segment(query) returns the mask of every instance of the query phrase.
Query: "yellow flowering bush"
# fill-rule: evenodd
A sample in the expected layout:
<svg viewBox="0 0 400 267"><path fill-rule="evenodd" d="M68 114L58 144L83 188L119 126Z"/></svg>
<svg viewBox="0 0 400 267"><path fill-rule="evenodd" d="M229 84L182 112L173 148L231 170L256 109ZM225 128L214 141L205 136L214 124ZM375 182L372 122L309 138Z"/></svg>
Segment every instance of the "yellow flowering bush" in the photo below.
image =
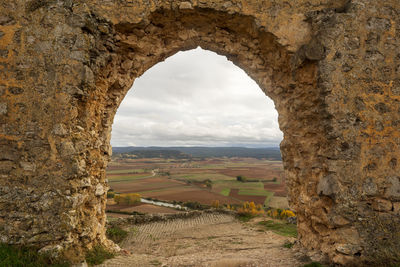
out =
<svg viewBox="0 0 400 267"><path fill-rule="evenodd" d="M264 214L264 210L262 207L262 205L258 205L256 206L254 202L246 202L248 201L244 202L242 207L237 210L238 214L240 215L247 216L251 216L253 217L259 215Z"/></svg>
<svg viewBox="0 0 400 267"><path fill-rule="evenodd" d="M281 218L284 218L295 217L295 215L293 211L289 210L283 210L280 215Z"/></svg>
<svg viewBox="0 0 400 267"><path fill-rule="evenodd" d="M214 200L212 203L212 207L218 209L220 208L220 205L219 200Z"/></svg>
<svg viewBox="0 0 400 267"><path fill-rule="evenodd" d="M285 219L290 217L294 217L296 216L293 211L289 210L273 209L269 209L266 214L271 217L273 218L280 219Z"/></svg>

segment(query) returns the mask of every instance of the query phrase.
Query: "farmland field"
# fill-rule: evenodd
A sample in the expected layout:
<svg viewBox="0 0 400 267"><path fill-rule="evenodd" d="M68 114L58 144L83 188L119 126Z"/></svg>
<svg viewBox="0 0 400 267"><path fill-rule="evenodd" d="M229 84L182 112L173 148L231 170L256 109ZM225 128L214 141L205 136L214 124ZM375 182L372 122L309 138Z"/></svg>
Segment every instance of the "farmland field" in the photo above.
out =
<svg viewBox="0 0 400 267"><path fill-rule="evenodd" d="M145 198L151 198L169 202L196 202L209 205L218 200L220 204L240 204L246 201L253 201L257 204L269 205L270 203L279 208L287 208L286 190L283 172L282 162L263 159L247 158L229 158L184 159L144 158L137 159L123 158L114 158L109 164L107 171L107 177L111 190L117 193L138 193ZM107 205L107 210L117 210L127 212L170 213L177 212L173 209L164 207L158 207L148 204L139 203L133 207L120 207L110 200Z"/></svg>

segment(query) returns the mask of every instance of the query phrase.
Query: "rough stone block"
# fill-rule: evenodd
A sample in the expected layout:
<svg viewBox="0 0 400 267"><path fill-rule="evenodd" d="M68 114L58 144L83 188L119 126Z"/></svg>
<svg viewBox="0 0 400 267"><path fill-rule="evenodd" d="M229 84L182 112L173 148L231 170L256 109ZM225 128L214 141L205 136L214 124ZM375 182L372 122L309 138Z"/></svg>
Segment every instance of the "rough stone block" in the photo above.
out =
<svg viewBox="0 0 400 267"><path fill-rule="evenodd" d="M101 196L105 193L104 188L101 184L97 184L95 191L95 195L97 196Z"/></svg>
<svg viewBox="0 0 400 267"><path fill-rule="evenodd" d="M192 2L181 2L179 6L180 9L193 9L193 7L191 3Z"/></svg>
<svg viewBox="0 0 400 267"><path fill-rule="evenodd" d="M0 103L0 115L3 115L7 114L7 103Z"/></svg>
<svg viewBox="0 0 400 267"><path fill-rule="evenodd" d="M374 199L372 204L372 208L377 211L391 211L393 207L392 202L388 200L382 199Z"/></svg>
<svg viewBox="0 0 400 267"><path fill-rule="evenodd" d="M389 183L390 181L390 185L386 190L385 196L395 198L400 198L400 177L398 176L394 176L396 177L390 177L388 180Z"/></svg>

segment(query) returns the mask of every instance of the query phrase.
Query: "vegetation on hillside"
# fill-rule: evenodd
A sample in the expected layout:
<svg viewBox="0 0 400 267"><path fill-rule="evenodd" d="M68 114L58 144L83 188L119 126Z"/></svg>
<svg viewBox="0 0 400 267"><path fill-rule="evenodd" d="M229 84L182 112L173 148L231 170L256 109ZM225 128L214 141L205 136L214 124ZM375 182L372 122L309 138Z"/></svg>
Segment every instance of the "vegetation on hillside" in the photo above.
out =
<svg viewBox="0 0 400 267"><path fill-rule="evenodd" d="M120 243L121 242L128 236L128 232L119 227L115 226L113 227L111 227L107 228L106 233L107 238L108 238L116 243Z"/></svg>
<svg viewBox="0 0 400 267"><path fill-rule="evenodd" d="M165 158L180 158L195 157L199 158L216 157L248 157L260 159L264 158L281 161L281 156L279 148L276 147L264 148L229 147L113 147L113 155L117 156L121 154L128 155L136 155L137 158L152 158L156 157Z"/></svg>
<svg viewBox="0 0 400 267"><path fill-rule="evenodd" d="M116 255L103 247L101 246L95 246L95 247L87 252L86 257L86 261L89 266L97 265L103 263L105 260L113 258Z"/></svg>
<svg viewBox="0 0 400 267"><path fill-rule="evenodd" d="M66 267L71 265L68 261L60 258L54 258L47 254L38 253L37 249L29 247L9 245L0 243L0 266L9 267L7 266L14 267Z"/></svg>
<svg viewBox="0 0 400 267"><path fill-rule="evenodd" d="M265 220L258 223L264 227L264 229L272 231L277 234L289 237L297 237L297 226L293 224L282 221Z"/></svg>
<svg viewBox="0 0 400 267"><path fill-rule="evenodd" d="M117 153L118 157L123 158L135 158L139 159L148 158L155 158L176 159L188 159L192 158L192 156L177 150L165 150L159 149L161 150L136 150L123 153Z"/></svg>

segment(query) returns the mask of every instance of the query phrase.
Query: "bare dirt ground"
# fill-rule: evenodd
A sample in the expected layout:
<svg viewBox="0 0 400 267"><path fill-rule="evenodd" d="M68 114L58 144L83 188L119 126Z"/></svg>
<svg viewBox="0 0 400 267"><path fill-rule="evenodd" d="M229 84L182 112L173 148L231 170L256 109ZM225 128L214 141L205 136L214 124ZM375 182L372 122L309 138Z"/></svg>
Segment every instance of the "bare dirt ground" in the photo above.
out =
<svg viewBox="0 0 400 267"><path fill-rule="evenodd" d="M121 247L128 251L127 255L120 255L99 266L109 267L116 266L132 266L143 267L150 266L187 267L243 267L247 266L262 267L266 266L277 267L294 267L304 265L299 254L295 252L294 248L283 248L284 243L295 239L284 237L269 231L262 231L256 222L241 223L229 215L221 214L205 214L199 217L187 219L178 219L173 221L157 222L129 227L130 234L127 239L122 242Z"/></svg>
<svg viewBox="0 0 400 267"><path fill-rule="evenodd" d="M150 204L142 204L137 206L121 209L121 211L130 212L135 212L148 213L153 214L151 213L163 214L168 214L179 213L183 212L172 208L158 206Z"/></svg>

